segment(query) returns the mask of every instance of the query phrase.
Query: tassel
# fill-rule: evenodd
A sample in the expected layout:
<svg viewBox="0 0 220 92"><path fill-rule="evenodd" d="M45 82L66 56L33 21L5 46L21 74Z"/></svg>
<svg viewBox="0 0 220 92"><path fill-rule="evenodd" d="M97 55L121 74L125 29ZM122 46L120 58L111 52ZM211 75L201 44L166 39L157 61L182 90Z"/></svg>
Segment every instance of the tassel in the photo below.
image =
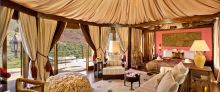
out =
<svg viewBox="0 0 220 92"><path fill-rule="evenodd" d="M37 69L35 65L35 61L32 61L31 68L32 77L35 79L37 79Z"/></svg>
<svg viewBox="0 0 220 92"><path fill-rule="evenodd" d="M48 58L45 68L46 72L50 72L52 68L50 64L50 62Z"/></svg>

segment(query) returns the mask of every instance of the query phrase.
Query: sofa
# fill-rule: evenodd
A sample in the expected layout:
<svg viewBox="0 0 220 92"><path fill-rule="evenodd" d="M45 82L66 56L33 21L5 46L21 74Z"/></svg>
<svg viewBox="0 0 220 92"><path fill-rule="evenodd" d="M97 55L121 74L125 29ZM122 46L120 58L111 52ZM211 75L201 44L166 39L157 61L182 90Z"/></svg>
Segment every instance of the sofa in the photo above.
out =
<svg viewBox="0 0 220 92"><path fill-rule="evenodd" d="M115 54L110 54L108 57L108 59L104 68L103 69L103 79L122 79L124 78L125 70L125 69L122 64L122 60L121 55Z"/></svg>
<svg viewBox="0 0 220 92"><path fill-rule="evenodd" d="M189 78L188 71L189 73L189 68L185 67L181 61L180 63L173 67L161 67L160 69L160 73L156 75L147 81L142 84L141 87L138 88L134 91L137 92L189 92Z"/></svg>

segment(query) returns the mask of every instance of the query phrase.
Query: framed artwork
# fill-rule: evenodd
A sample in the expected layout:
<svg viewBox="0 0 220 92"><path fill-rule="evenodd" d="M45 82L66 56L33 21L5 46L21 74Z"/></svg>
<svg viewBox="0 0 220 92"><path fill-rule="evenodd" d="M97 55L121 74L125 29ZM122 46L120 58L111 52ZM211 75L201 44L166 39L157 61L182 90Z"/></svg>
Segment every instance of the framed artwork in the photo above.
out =
<svg viewBox="0 0 220 92"><path fill-rule="evenodd" d="M194 40L201 40L201 32L185 32L181 33L168 33L162 34L162 46L177 47L190 47L192 44Z"/></svg>

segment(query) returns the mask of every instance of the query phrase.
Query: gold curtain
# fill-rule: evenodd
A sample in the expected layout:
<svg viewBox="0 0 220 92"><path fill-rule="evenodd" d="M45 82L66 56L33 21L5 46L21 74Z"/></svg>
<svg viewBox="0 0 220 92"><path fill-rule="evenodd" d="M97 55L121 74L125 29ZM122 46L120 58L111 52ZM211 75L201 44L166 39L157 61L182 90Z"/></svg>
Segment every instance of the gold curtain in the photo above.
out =
<svg viewBox="0 0 220 92"><path fill-rule="evenodd" d="M218 81L220 81L220 74L219 76L218 73L219 73L220 65L220 47L219 49L220 45L220 31L219 33L220 29L220 23L219 18L216 18L214 25L214 29L213 27L214 31L214 34L213 32L214 36L214 72L216 77L218 75L219 77L218 77Z"/></svg>
<svg viewBox="0 0 220 92"><path fill-rule="evenodd" d="M117 33L119 37L121 50L125 53L127 51L128 45L128 36L129 28L127 27L117 27L119 28L115 28Z"/></svg>
<svg viewBox="0 0 220 92"><path fill-rule="evenodd" d="M142 45L141 47L142 39L142 30L136 29L132 29L131 38L131 55L132 57L131 62L131 66L134 67L140 66L142 63L142 59L143 61L142 57L143 57L141 49Z"/></svg>
<svg viewBox="0 0 220 92"><path fill-rule="evenodd" d="M155 52L155 32L145 32L144 35L144 57L148 60L153 60L153 56L154 57L156 53Z"/></svg>
<svg viewBox="0 0 220 92"><path fill-rule="evenodd" d="M10 21L14 12L14 10L10 8L8 8L4 6L0 6L0 49L4 41L6 36L7 36L7 32Z"/></svg>
<svg viewBox="0 0 220 92"><path fill-rule="evenodd" d="M37 24L36 17L34 16L29 15L21 12L19 12L19 22L21 23L19 23L21 27L20 28L20 32L22 40L22 44L25 51L29 57L30 57L31 61L29 65L29 73L28 78L30 79L34 78L35 80L37 77L37 69L36 65L35 61L36 63L37 51Z"/></svg>
<svg viewBox="0 0 220 92"><path fill-rule="evenodd" d="M220 12L220 1L218 0L55 0L57 1L51 0L10 0L18 4L36 11L46 14L50 14L64 17L70 19L82 20L84 21L100 23L121 24L139 24L145 22L158 20L165 19L169 19L183 17L198 15L208 15Z"/></svg>
<svg viewBox="0 0 220 92"><path fill-rule="evenodd" d="M100 43L101 36L100 32L101 34L100 27L98 26L89 26L89 31L91 38L92 41L96 49L97 55L97 57L102 58L103 57Z"/></svg>
<svg viewBox="0 0 220 92"><path fill-rule="evenodd" d="M102 52L102 58L101 56L102 60L106 59L103 57L105 57L105 53L107 52L105 52L107 45L108 47L109 33L111 32L111 28L109 27L101 27L101 32L100 45Z"/></svg>
<svg viewBox="0 0 220 92"><path fill-rule="evenodd" d="M38 42L37 46L38 44L37 48L38 46L37 53L37 58L38 74L38 79L42 80L43 81L44 81L49 77L50 73L50 71L46 71L46 65L48 62L48 57L50 50L52 42L54 35L57 25L57 21L43 18L39 18L38 23L38 27L37 42Z"/></svg>

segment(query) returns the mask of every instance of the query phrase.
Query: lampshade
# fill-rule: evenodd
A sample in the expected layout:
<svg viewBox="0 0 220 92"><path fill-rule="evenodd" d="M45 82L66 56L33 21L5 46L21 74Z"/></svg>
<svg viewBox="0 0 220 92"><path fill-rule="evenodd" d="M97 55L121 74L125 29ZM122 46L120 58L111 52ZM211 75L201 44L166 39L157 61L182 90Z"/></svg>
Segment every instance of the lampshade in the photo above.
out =
<svg viewBox="0 0 220 92"><path fill-rule="evenodd" d="M109 52L114 53L119 53L120 51L120 42L118 41L110 41L109 50Z"/></svg>
<svg viewBox="0 0 220 92"><path fill-rule="evenodd" d="M210 50L205 41L206 40L194 40L194 41L190 49L192 51L209 51Z"/></svg>

